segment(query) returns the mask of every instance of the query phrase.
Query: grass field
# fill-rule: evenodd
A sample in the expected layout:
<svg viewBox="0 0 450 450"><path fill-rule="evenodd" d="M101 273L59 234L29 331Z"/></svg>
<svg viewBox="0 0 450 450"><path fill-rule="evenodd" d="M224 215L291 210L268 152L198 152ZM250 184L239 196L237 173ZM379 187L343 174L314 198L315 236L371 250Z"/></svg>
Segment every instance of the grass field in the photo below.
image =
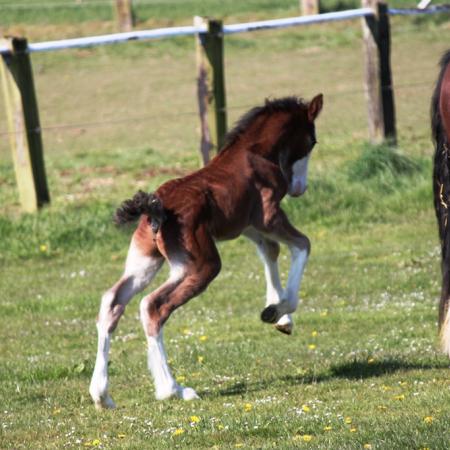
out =
<svg viewBox="0 0 450 450"><path fill-rule="evenodd" d="M393 19L393 68L399 136L399 152L367 145L366 107L362 87L363 74L360 24L355 22L230 37L226 42L226 78L230 123L266 97L299 94L308 98L323 91L326 105L317 125L318 145L311 162L309 191L300 199L286 199L283 205L294 223L312 239L312 252L301 290L302 303L296 315L294 335L287 337L259 321L265 291L262 267L251 244L242 239L220 244L223 271L205 293L174 313L165 329L167 352L177 380L196 389L203 400L190 403L154 400L152 382L146 367L145 339L138 319L138 298L131 303L114 337L111 355L111 393L119 408L99 413L94 409L87 391L96 351L95 319L101 294L120 276L131 230L117 230L110 221L115 207L139 188L151 190L165 180L197 168L199 162L193 41L181 39L33 56L52 204L37 215L21 215L6 138L0 140L0 308L0 449L103 448L148 449L175 448L447 449L450 444L450 383L448 358L438 352L436 322L440 281L437 231L432 206L429 104L440 55L447 48L450 22L439 18L422 20ZM36 41L113 30L109 15L88 22L77 16L69 21L56 10L45 13L2 14L4 30L23 30ZM233 10L228 2L210 1L203 8L222 6L227 21L295 14L293 2L242 2L241 9ZM144 18L157 24L189 23L200 2L172 1L171 16L164 1ZM280 260L282 279L287 280L288 256L284 250ZM0 106L0 132L5 130L4 111ZM0 1L1 14L13 2ZM168 273L164 270L152 286L159 284Z"/></svg>

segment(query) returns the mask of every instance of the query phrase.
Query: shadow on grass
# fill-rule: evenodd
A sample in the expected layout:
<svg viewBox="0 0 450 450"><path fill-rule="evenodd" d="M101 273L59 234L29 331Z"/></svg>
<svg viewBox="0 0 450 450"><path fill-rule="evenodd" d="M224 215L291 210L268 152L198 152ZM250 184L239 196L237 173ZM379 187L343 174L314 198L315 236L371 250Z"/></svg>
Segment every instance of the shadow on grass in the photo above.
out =
<svg viewBox="0 0 450 450"><path fill-rule="evenodd" d="M276 385L307 385L326 382L338 379L357 380L374 378L401 372L406 372L418 370L449 369L449 362L445 359L440 358L433 361L425 362L410 362L392 358L370 363L366 361L355 361L334 365L320 373L315 374L293 375L282 376L277 378L272 377L254 382L240 381L229 387L214 392L202 393L202 396L229 396L240 395L251 392L261 391Z"/></svg>

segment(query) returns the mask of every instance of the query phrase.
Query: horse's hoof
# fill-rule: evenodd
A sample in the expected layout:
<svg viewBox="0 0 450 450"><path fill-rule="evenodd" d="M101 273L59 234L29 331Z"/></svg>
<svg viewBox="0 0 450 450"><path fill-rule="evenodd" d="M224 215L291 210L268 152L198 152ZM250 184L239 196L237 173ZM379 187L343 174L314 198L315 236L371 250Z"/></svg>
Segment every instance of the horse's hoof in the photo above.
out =
<svg viewBox="0 0 450 450"><path fill-rule="evenodd" d="M277 330L285 334L289 335L293 334L292 333L293 326L292 323L288 323L284 324L276 324L275 327Z"/></svg>
<svg viewBox="0 0 450 450"><path fill-rule="evenodd" d="M262 311L261 316L261 320L266 323L272 323L270 324L276 323L279 317L278 316L277 306L275 305L269 305Z"/></svg>
<svg viewBox="0 0 450 450"><path fill-rule="evenodd" d="M116 408L116 404L115 403L109 395L105 397L102 397L94 402L95 404L95 408L98 410L110 409L114 409Z"/></svg>
<svg viewBox="0 0 450 450"><path fill-rule="evenodd" d="M197 394L194 389L187 387L180 387L178 394L180 398L186 401L197 400L195 399L200 399L200 398Z"/></svg>

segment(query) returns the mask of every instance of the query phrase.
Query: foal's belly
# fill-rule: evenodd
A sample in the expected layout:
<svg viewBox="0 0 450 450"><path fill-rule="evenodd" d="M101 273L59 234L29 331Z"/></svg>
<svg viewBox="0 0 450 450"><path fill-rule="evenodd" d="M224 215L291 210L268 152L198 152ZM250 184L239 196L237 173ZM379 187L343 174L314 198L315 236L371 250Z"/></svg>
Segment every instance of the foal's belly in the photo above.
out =
<svg viewBox="0 0 450 450"><path fill-rule="evenodd" d="M248 226L249 222L249 214L247 211L238 212L231 217L228 217L221 215L214 216L210 227L211 233L214 239L219 241L235 239L241 235L244 229Z"/></svg>

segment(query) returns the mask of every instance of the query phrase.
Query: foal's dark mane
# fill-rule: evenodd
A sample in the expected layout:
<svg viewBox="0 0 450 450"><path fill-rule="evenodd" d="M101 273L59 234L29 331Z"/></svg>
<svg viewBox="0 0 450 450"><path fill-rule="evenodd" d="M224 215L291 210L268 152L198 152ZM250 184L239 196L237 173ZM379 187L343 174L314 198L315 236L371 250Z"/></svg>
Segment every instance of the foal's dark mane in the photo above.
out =
<svg viewBox="0 0 450 450"><path fill-rule="evenodd" d="M237 140L247 129L256 118L263 114L279 112L295 112L301 109L307 110L308 103L304 99L293 96L276 99L266 99L265 104L262 106L255 107L250 110L241 117L230 131L226 134L222 150L234 144Z"/></svg>
<svg viewBox="0 0 450 450"><path fill-rule="evenodd" d="M443 133L443 125L440 117L439 106L440 93L443 79L446 67L450 62L450 50L444 53L440 61L441 70L433 93L431 105L431 120L432 136L435 143L438 143L440 139L444 138L445 133Z"/></svg>

